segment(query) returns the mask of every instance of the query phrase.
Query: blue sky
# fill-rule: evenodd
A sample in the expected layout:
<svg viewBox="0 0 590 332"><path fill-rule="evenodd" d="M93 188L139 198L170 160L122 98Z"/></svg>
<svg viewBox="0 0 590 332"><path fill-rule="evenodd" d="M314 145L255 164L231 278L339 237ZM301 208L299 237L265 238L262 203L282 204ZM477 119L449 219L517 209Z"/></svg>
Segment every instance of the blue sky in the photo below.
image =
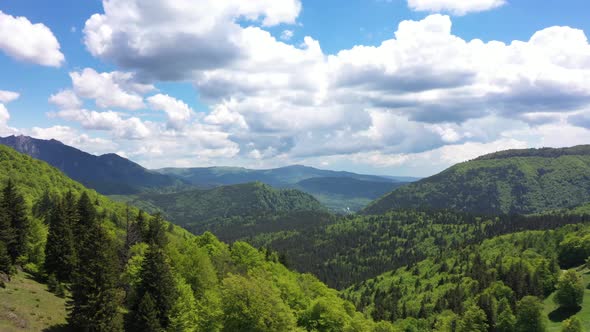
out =
<svg viewBox="0 0 590 332"><path fill-rule="evenodd" d="M181 0L170 4L163 0L64 1L5 0L0 5L0 134L22 134L57 139L93 153L116 152L148 167L230 165L260 168L299 164L369 173L426 176L437 172L452 164L501 149L582 144L590 140L590 48L586 36L590 33L589 4L583 0L547 1L517 0L356 0L346 1L254 0L245 5L236 0Z"/></svg>

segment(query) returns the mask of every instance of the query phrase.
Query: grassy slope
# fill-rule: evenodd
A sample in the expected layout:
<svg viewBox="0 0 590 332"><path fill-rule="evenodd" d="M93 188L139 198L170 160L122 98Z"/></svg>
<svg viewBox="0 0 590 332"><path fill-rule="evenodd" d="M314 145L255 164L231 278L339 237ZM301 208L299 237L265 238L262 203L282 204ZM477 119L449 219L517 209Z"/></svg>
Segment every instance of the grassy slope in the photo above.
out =
<svg viewBox="0 0 590 332"><path fill-rule="evenodd" d="M558 157L549 157L523 156L494 159L480 159L458 164L436 175L397 189L371 204L364 212L368 214L378 214L393 208L414 207L446 208L481 213L532 213L579 205L590 201L590 155L563 155Z"/></svg>
<svg viewBox="0 0 590 332"><path fill-rule="evenodd" d="M58 331L55 327L65 323L66 312L65 309L65 299L56 296L48 291L46 285L38 283L22 272L12 277L11 281L7 283L6 288L0 288L0 331L7 332L40 331L51 328L51 331Z"/></svg>
<svg viewBox="0 0 590 332"><path fill-rule="evenodd" d="M547 332L556 331L561 331L562 325L562 321L565 320L568 315L560 315L555 311L558 307L553 301L554 293L544 301L545 307L544 311L548 318L548 325ZM590 331L590 289L586 288L585 291L583 303L581 310L574 315L583 323L583 331ZM586 269L580 271L583 277L584 283L587 287L590 283L590 270Z"/></svg>

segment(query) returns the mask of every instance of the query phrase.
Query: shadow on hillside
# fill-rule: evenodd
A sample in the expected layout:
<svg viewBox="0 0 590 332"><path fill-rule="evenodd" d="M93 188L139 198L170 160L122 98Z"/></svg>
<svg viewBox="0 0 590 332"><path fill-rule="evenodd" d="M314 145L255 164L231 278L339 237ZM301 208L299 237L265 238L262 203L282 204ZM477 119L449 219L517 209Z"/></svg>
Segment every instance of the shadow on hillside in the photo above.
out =
<svg viewBox="0 0 590 332"><path fill-rule="evenodd" d="M575 308L568 308L560 307L551 312L548 316L551 321L554 322L561 322L569 318L579 312L582 308L579 306Z"/></svg>
<svg viewBox="0 0 590 332"><path fill-rule="evenodd" d="M71 331L67 326L66 324L58 324L60 325L55 325L42 330L44 332L69 332Z"/></svg>

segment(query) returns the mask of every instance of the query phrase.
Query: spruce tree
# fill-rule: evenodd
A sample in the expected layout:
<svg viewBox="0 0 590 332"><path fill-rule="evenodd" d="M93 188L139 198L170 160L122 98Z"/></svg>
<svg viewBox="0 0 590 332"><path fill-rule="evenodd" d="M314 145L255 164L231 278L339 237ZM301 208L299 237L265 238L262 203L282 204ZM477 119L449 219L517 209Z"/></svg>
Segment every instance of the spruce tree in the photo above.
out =
<svg viewBox="0 0 590 332"><path fill-rule="evenodd" d="M7 248L6 244L2 241L0 241L0 273L10 274L11 270L11 259L9 254Z"/></svg>
<svg viewBox="0 0 590 332"><path fill-rule="evenodd" d="M2 200L0 202L0 209L7 221L1 222L4 224L9 224L12 229L14 238L12 242L7 243L7 248L13 264L15 263L18 257L26 253L27 236L29 229L29 221L27 215L25 202L23 196L19 194L13 181L10 178L3 190Z"/></svg>
<svg viewBox="0 0 590 332"><path fill-rule="evenodd" d="M118 308L121 301L120 291L117 287L119 270L116 250L113 243L96 219L96 214L93 206L87 195L83 194L78 204L78 210L80 214L80 221L78 225L85 225L84 234L79 238L78 263L74 273L72 287L72 295L71 300L68 304L69 310L68 322L73 329L77 331L122 331L122 321Z"/></svg>
<svg viewBox="0 0 590 332"><path fill-rule="evenodd" d="M158 314L154 300L149 292L143 295L134 314L132 325L127 329L132 331L151 332L159 332L163 331L158 318Z"/></svg>
<svg viewBox="0 0 590 332"><path fill-rule="evenodd" d="M166 329L169 324L169 316L177 297L175 282L166 259L163 249L155 245L151 245L145 256L140 274L141 280L136 291L137 299L142 299L147 293L153 298L158 319L162 328ZM140 301L132 306L132 311L130 315L129 327L133 328L141 318L141 314L139 310Z"/></svg>
<svg viewBox="0 0 590 332"><path fill-rule="evenodd" d="M48 275L54 274L57 280L61 282L67 282L71 281L71 277L76 265L76 259L75 244L73 235L64 206L64 203L58 202L51 210L48 216L49 231L45 249L46 256L44 266Z"/></svg>

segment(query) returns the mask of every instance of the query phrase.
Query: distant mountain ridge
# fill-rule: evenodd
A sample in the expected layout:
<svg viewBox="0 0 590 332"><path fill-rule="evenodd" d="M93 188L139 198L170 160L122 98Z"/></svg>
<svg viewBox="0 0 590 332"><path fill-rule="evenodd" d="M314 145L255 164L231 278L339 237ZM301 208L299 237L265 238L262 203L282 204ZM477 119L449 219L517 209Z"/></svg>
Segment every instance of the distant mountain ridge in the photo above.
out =
<svg viewBox="0 0 590 332"><path fill-rule="evenodd" d="M212 186L221 185L227 185L259 181L275 187L282 187L292 185L298 182L312 178L323 177L351 178L364 181L383 182L400 182L394 179L375 175L356 174L351 172L324 170L302 165L293 165L272 169L267 169L261 170L238 167L218 167L170 168L165 168L154 170L163 174L177 176L196 185L208 185Z"/></svg>
<svg viewBox="0 0 590 332"><path fill-rule="evenodd" d="M177 185L183 182L178 179L149 170L129 160L112 153L99 156L93 155L62 143L56 140L47 140L37 139L26 136L9 136L0 139L0 144L8 146L19 152L26 154L34 158L42 160L59 169L71 178L103 194L131 194L136 193L146 188L157 188Z"/></svg>
<svg viewBox="0 0 590 332"><path fill-rule="evenodd" d="M277 188L287 188L298 189L313 195L325 206L338 213L348 213L360 210L373 200L410 181L401 181L394 177L360 174L343 171L324 170L302 165L292 165L273 169L258 170L238 167L166 168L156 170L162 173L178 177L196 186L203 187L213 187L223 185L231 185L259 181ZM412 178L401 178L411 180Z"/></svg>
<svg viewBox="0 0 590 332"><path fill-rule="evenodd" d="M438 174L397 189L369 205L362 213L369 214L380 214L393 209L406 208L452 209L461 211L490 214L513 213L524 214L541 212L554 209L567 208L590 202L590 145L582 145L569 148L551 148L502 151L482 156L473 160L455 165Z"/></svg>

